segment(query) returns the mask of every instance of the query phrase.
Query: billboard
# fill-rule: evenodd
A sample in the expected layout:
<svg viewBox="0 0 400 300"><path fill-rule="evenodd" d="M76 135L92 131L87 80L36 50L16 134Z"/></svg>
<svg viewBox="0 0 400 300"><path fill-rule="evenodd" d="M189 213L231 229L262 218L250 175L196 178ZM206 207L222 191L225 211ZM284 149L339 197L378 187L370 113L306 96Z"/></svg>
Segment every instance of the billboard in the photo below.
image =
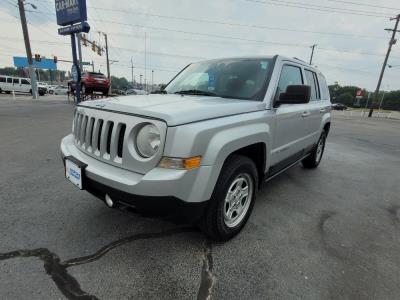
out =
<svg viewBox="0 0 400 300"><path fill-rule="evenodd" d="M33 66L36 68L42 69L57 70L57 65L54 61L54 59L44 59L42 58L40 62L33 60ZM15 67L20 68L26 68L29 66L27 57L13 57L14 65Z"/></svg>
<svg viewBox="0 0 400 300"><path fill-rule="evenodd" d="M72 24L87 21L86 0L55 0L55 5L57 20L57 24L61 26L72 25Z"/></svg>

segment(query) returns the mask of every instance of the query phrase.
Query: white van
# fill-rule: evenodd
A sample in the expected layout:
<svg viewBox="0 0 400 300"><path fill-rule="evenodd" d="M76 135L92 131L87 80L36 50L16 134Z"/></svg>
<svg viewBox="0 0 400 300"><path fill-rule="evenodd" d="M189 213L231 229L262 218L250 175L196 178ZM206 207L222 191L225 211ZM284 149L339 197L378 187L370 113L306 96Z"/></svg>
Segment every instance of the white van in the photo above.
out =
<svg viewBox="0 0 400 300"><path fill-rule="evenodd" d="M31 83L29 78L25 78L8 76L0 75L0 93L4 92L9 94L13 91L17 93L31 93Z"/></svg>

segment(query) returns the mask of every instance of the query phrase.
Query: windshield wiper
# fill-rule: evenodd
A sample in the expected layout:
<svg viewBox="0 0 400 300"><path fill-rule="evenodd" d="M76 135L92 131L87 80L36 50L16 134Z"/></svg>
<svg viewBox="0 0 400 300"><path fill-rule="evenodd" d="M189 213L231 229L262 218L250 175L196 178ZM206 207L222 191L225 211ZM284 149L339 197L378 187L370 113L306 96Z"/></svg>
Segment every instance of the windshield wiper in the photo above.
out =
<svg viewBox="0 0 400 300"><path fill-rule="evenodd" d="M216 94L211 92L199 90L193 89L189 90L183 90L175 92L175 94L188 95L194 95L211 96L216 96Z"/></svg>
<svg viewBox="0 0 400 300"><path fill-rule="evenodd" d="M166 94L168 93L164 90L157 90L159 91L154 91L150 93L152 94Z"/></svg>

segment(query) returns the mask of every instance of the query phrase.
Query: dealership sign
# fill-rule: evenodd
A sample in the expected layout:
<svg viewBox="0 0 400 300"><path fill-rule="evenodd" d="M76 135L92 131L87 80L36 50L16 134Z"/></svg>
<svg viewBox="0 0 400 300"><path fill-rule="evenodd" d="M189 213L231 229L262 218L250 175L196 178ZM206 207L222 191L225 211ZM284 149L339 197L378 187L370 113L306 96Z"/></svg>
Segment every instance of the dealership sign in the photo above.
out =
<svg viewBox="0 0 400 300"><path fill-rule="evenodd" d="M76 24L66 27L62 27L58 29L58 33L61 35L66 35L74 33L78 33L83 32L88 33L90 29L90 27L88 23L86 22L81 22L83 23Z"/></svg>
<svg viewBox="0 0 400 300"><path fill-rule="evenodd" d="M86 0L55 0L55 5L57 20L57 24L63 26L70 25L86 21L87 19Z"/></svg>

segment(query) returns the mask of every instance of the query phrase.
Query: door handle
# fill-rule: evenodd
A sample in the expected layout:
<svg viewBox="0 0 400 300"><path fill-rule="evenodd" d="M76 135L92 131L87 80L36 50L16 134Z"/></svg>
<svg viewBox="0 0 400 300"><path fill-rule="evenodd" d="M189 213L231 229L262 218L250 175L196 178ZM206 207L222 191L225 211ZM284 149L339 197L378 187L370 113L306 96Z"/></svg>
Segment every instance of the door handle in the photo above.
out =
<svg viewBox="0 0 400 300"><path fill-rule="evenodd" d="M308 111L304 111L306 112L303 112L301 116L303 117L307 117L310 116L311 113Z"/></svg>
<svg viewBox="0 0 400 300"><path fill-rule="evenodd" d="M321 110L320 108L320 113L325 113L326 111L325 107L324 109L323 107Z"/></svg>

